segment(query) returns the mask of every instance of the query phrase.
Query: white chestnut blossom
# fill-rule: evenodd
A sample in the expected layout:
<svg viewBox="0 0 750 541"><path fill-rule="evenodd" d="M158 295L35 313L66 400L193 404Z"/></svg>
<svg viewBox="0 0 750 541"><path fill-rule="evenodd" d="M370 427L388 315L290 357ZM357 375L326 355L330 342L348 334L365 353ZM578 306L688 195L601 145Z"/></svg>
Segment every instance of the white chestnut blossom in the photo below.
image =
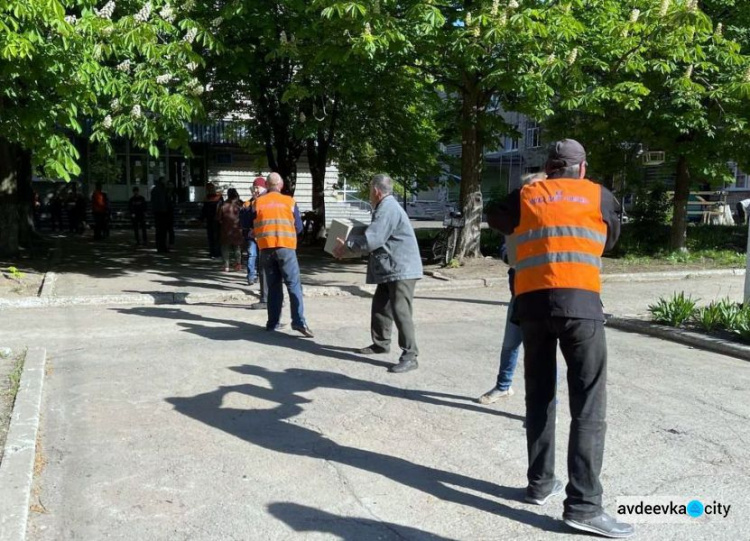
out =
<svg viewBox="0 0 750 541"><path fill-rule="evenodd" d="M160 17L167 21L171 23L175 20L175 14L173 8L167 3L159 12Z"/></svg>
<svg viewBox="0 0 750 541"><path fill-rule="evenodd" d="M519 3L515 0L510 0L509 4L508 2L508 7L511 9L516 9L519 7Z"/></svg>
<svg viewBox="0 0 750 541"><path fill-rule="evenodd" d="M365 23L364 31L364 35L369 37L369 36L373 35L371 33L371 27L369 22Z"/></svg>
<svg viewBox="0 0 750 541"><path fill-rule="evenodd" d="M150 16L152 7L150 2L146 2L142 8L138 12L134 17L135 20L139 22L147 22Z"/></svg>
<svg viewBox="0 0 750 541"><path fill-rule="evenodd" d="M184 41L188 43L193 43L195 39L197 36L197 29L193 27L188 30L186 34L183 38Z"/></svg>
<svg viewBox="0 0 750 541"><path fill-rule="evenodd" d="M499 0L493 0L493 1L491 9L491 16L496 17L499 11Z"/></svg>
<svg viewBox="0 0 750 541"><path fill-rule="evenodd" d="M571 50L566 59L566 60L569 66L570 65L574 64L577 58L578 54L578 48L576 47Z"/></svg>
<svg viewBox="0 0 750 541"><path fill-rule="evenodd" d="M640 14L640 10L638 9L633 9L630 14L630 18L629 19L631 23L635 23L638 21Z"/></svg>
<svg viewBox="0 0 750 541"><path fill-rule="evenodd" d="M211 23L213 27L219 27L222 23L224 19L222 19L224 18L220 16L213 19L212 23Z"/></svg>
<svg viewBox="0 0 750 541"><path fill-rule="evenodd" d="M77 17L74 15L69 15L64 17L65 22L71 25L75 25L77 21Z"/></svg>
<svg viewBox="0 0 750 541"><path fill-rule="evenodd" d="M719 36L723 35L723 25L720 21L716 27L715 29L715 33L718 37Z"/></svg>
<svg viewBox="0 0 750 541"><path fill-rule="evenodd" d="M303 113L305 112L300 112L299 117L300 124L301 123L305 123L306 121L306 115Z"/></svg>
<svg viewBox="0 0 750 541"><path fill-rule="evenodd" d="M132 118L137 119L141 117L142 113L140 105L137 104L132 107L130 114Z"/></svg>
<svg viewBox="0 0 750 541"><path fill-rule="evenodd" d="M556 59L556 54L554 53L552 53L547 57L546 62L548 64L552 64Z"/></svg>
<svg viewBox="0 0 750 541"><path fill-rule="evenodd" d="M93 10L98 17L106 19L111 19L114 12L116 6L114 0L110 0L103 8L99 10L95 9Z"/></svg>
<svg viewBox="0 0 750 541"><path fill-rule="evenodd" d="M746 71L743 79L745 83L750 83L750 66Z"/></svg>
<svg viewBox="0 0 750 541"><path fill-rule="evenodd" d="M121 110L121 106L119 101L120 100L116 98L112 100L110 104L110 108L112 112L116 113Z"/></svg>
<svg viewBox="0 0 750 541"><path fill-rule="evenodd" d="M172 76L169 74L163 74L156 77L156 82L159 84L165 84L169 83L172 79Z"/></svg>
<svg viewBox="0 0 750 541"><path fill-rule="evenodd" d="M117 71L123 71L121 72L129 73L131 69L131 63L129 59L126 59L116 66Z"/></svg>
<svg viewBox="0 0 750 541"><path fill-rule="evenodd" d="M112 124L113 121L111 116L110 115L106 115L102 122L103 128L107 129L111 128Z"/></svg>
<svg viewBox="0 0 750 541"><path fill-rule="evenodd" d="M660 7L659 14L662 17L666 16L668 12L670 5L670 0L662 0Z"/></svg>
<svg viewBox="0 0 750 541"><path fill-rule="evenodd" d="M280 34L280 40L281 44L286 44L287 42L287 37L286 32L282 30Z"/></svg>
<svg viewBox="0 0 750 541"><path fill-rule="evenodd" d="M196 70L198 68L198 64L195 62L189 62L186 66L187 70L192 72Z"/></svg>
<svg viewBox="0 0 750 541"><path fill-rule="evenodd" d="M689 65L687 69L686 68L685 77L689 80L692 76L694 68L693 64Z"/></svg>

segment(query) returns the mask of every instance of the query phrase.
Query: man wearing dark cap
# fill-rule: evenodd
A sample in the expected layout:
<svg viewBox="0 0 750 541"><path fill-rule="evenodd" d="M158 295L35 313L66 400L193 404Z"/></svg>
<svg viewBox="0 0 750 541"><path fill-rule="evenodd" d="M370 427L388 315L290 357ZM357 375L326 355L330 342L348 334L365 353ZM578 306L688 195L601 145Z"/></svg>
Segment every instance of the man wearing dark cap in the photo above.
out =
<svg viewBox="0 0 750 541"><path fill-rule="evenodd" d="M520 321L523 336L527 419L526 435L529 461L526 502L542 505L563 490L563 483L555 479L556 351L558 342L566 362L571 414L571 424L568 451L568 480L563 518L570 527L611 538L626 538L634 534L633 526L618 521L604 512L602 506L602 487L599 480L602 466L606 424L606 375L607 353L604 331L604 319L600 294L600 270L602 253L614 246L619 236L618 203L607 189L586 179L586 153L581 144L570 138L553 143L545 167L548 179L527 185L511 193L505 204L499 206L491 220L504 234L514 234L517 240L514 321Z"/></svg>

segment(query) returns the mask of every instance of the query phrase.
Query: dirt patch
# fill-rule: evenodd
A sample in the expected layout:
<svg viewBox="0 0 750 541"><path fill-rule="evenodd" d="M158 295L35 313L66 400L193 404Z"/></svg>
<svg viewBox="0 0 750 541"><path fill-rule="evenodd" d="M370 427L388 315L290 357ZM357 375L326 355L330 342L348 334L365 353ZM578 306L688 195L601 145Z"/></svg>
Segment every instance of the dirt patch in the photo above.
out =
<svg viewBox="0 0 750 541"><path fill-rule="evenodd" d="M7 270L0 271L0 298L8 298L37 296L41 287L45 274L37 271L26 271L19 268L20 274L8 272Z"/></svg>
<svg viewBox="0 0 750 541"><path fill-rule="evenodd" d="M2 462L2 457L9 428L11 415L21 371L24 354L20 353L6 357L0 356L0 462Z"/></svg>

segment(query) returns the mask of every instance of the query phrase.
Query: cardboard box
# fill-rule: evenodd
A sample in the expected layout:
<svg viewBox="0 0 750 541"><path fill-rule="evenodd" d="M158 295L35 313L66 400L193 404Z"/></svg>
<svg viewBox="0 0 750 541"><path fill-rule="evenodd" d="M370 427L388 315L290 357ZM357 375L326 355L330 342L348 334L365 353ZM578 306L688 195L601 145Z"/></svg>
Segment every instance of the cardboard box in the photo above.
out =
<svg viewBox="0 0 750 541"><path fill-rule="evenodd" d="M329 227L324 251L333 255L333 250L337 244L336 239L341 238L347 241L350 235L362 235L368 226L365 223L354 220L341 219L334 219ZM360 257L364 254L352 252L347 250L343 256L345 258L352 258Z"/></svg>

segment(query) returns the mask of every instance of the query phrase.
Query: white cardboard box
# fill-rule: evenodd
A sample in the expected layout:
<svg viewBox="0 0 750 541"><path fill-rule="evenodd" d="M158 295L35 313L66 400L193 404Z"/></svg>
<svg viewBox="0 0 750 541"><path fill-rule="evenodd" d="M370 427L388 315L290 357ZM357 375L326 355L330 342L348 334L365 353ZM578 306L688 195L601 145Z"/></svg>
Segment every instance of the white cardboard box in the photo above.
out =
<svg viewBox="0 0 750 541"><path fill-rule="evenodd" d="M351 234L359 235L364 234L368 224L354 220L341 219L334 219L329 227L324 251L333 255L333 250L337 243L336 239L340 238L347 240ZM352 252L348 250L343 255L344 258L352 258L361 257L363 254Z"/></svg>

